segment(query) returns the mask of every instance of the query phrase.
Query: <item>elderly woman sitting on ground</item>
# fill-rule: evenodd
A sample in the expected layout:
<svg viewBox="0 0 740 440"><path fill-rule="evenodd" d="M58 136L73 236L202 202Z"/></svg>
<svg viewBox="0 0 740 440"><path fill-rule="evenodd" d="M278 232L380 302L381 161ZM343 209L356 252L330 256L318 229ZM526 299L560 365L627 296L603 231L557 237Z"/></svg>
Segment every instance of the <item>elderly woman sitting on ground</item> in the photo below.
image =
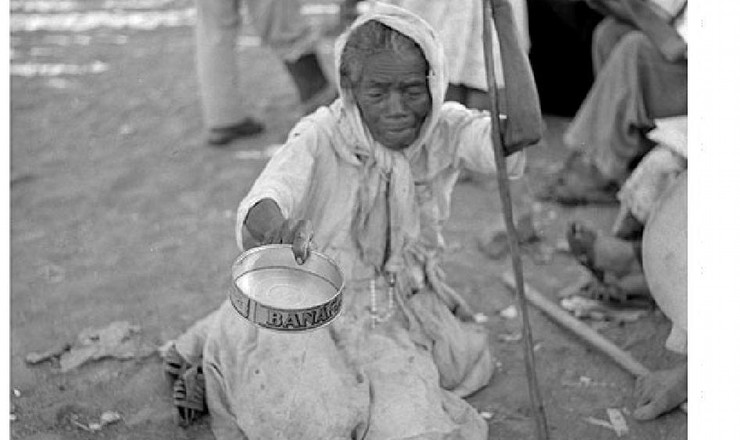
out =
<svg viewBox="0 0 740 440"><path fill-rule="evenodd" d="M443 103L447 83L441 46L430 27L415 15L396 7L380 6L361 18L337 41L336 53L341 95L336 102L303 119L291 132L284 146L274 155L238 208L236 235L240 247L246 248L250 239L260 243L291 243L298 263L310 258L313 248L337 261L346 278L342 315L329 326L311 332L286 334L260 329L243 319L227 302L180 337L165 358L167 368L176 376L175 401L186 421L203 410L203 393L217 439L409 439L414 438L487 439L487 422L462 398L484 387L492 377L494 365L485 329L472 322L469 306L444 282L439 263L444 244L441 230L450 213L450 197L458 174L463 167L486 174L496 172L489 113L469 110L457 103ZM507 135L507 171L514 176L522 174L525 160L521 148L538 140L541 121L532 88L531 136ZM503 57L528 70L524 56L516 44L513 26L499 26ZM197 385L204 376L205 390Z"/></svg>

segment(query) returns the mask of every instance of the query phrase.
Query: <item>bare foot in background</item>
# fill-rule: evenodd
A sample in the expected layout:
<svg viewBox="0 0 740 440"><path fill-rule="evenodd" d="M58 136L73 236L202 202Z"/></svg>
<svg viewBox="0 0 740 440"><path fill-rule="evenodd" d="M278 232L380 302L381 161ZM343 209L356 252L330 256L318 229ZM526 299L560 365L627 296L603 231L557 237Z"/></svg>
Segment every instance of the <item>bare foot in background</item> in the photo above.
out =
<svg viewBox="0 0 740 440"><path fill-rule="evenodd" d="M650 420L674 409L687 400L687 363L683 364L673 369L657 371L638 378L635 387L636 405L633 415L636 420Z"/></svg>
<svg viewBox="0 0 740 440"><path fill-rule="evenodd" d="M638 256L640 249L638 243L623 240L603 234L588 226L578 221L574 221L569 226L566 236L572 254L580 263L594 273L599 280L603 280L604 274L609 273L618 277L622 277L629 274L642 273L641 265Z"/></svg>

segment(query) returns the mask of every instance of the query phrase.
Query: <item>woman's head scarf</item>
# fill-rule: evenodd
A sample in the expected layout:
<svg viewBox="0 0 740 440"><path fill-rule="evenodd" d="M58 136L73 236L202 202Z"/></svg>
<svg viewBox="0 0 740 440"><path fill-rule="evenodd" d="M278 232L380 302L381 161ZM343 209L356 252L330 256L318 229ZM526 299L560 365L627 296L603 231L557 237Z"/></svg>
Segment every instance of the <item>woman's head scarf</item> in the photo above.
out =
<svg viewBox="0 0 740 440"><path fill-rule="evenodd" d="M369 13L358 18L346 32L338 38L335 47L335 61L338 83L340 62L348 39L357 28L370 21L377 21L412 39L420 48L428 64L427 80L432 102L430 111L422 125L417 139L408 147L400 151L391 150L374 140L363 120L351 90L342 88L340 83L340 99L331 109L340 122L338 126L344 142L335 145L336 152L343 160L361 167L363 178L353 223L353 234L363 260L380 271L395 274L404 268L404 250L418 241L420 231L419 214L410 162L424 160L423 148L437 123L447 86L447 78L442 45L430 26L420 18L407 10L379 2Z"/></svg>

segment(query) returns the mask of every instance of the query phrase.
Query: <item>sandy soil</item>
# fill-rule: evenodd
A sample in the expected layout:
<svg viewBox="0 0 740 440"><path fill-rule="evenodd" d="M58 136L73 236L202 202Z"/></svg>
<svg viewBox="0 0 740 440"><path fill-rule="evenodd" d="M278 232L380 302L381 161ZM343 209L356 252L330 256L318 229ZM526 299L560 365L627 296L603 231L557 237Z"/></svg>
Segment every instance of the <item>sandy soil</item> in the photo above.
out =
<svg viewBox="0 0 740 440"><path fill-rule="evenodd" d="M247 46L239 52L246 106L267 122L267 133L220 150L204 146L194 69L191 28L182 26L149 30L101 28L83 32L52 31L16 32L12 33L13 63L64 63L84 65L98 60L110 66L106 72L83 75L11 77L11 387L19 392L11 397L15 420L10 424L13 439L213 439L205 420L185 431L174 424L168 389L156 353L129 360L100 360L63 374L53 361L30 367L24 360L27 354L73 340L84 329L122 320L141 327L141 346L155 347L174 337L223 302L229 281L229 268L237 253L233 235L234 209L267 160L254 153L281 141L298 118L297 95L279 61L266 49ZM521 344L500 340L500 336L518 331L518 321L505 319L497 313L515 302L497 276L509 267L509 260L493 261L478 250L478 241L503 225L495 182L477 179L457 185L452 218L447 228L450 251L446 263L450 282L466 296L477 310L490 316L491 343L500 365L490 385L469 399L478 410L492 413L489 439L534 439ZM530 313L534 334L538 372L552 439L615 439L615 432L586 422L588 416L606 420L606 408L620 408L627 416L630 439L686 439L687 415L676 411L653 422L641 423L629 418L633 380L627 373L534 310ZM567 120L549 117L546 143L531 149L528 177L512 186L519 212L537 209L539 231L550 246L562 240L566 222L580 217L605 230L616 212L613 207L565 208L534 203L530 192L542 174L565 155L559 137ZM608 322L600 331L651 369L671 366L678 358L661 348L670 325L659 312L624 326ZM526 280L554 299L558 290L576 279L580 269L570 256L556 253L550 263L537 263L524 256ZM94 420L104 411L118 411L124 420L91 434L73 425L70 419ZM86 45L80 38L61 45L59 37L80 37L90 37ZM102 1L80 2L88 9L100 8ZM187 6L190 2L174 1L161 8Z"/></svg>

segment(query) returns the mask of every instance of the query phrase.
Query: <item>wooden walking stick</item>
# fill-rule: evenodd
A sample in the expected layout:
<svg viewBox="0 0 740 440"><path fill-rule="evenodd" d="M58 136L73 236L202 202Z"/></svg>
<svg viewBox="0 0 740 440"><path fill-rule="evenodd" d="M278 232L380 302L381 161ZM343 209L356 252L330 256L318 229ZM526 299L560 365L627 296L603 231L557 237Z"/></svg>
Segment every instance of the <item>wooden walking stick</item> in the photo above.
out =
<svg viewBox="0 0 740 440"><path fill-rule="evenodd" d="M626 371L637 377L650 373L650 371L626 352L598 333L589 326L555 304L534 288L526 284L526 298L538 309L557 323L571 331L590 345L610 358ZM507 273L500 277L510 290L515 288L514 278L511 273Z"/></svg>
<svg viewBox="0 0 740 440"><path fill-rule="evenodd" d="M483 4L483 43L489 96L491 103L491 140L494 147L499 191L507 231L513 270L515 275L517 298L522 321L525 363L530 401L533 410L538 440L548 440L548 431L546 417L537 381L532 337L527 308L527 303L524 292L523 275L518 236L514 224L512 203L504 147L504 135L501 129L499 105L500 101L497 91L493 57L491 19L495 18L491 0L481 0Z"/></svg>
<svg viewBox="0 0 740 440"><path fill-rule="evenodd" d="M636 378L650 373L651 371L625 351L581 321L570 314L548 299L533 287L526 284L526 298L538 309L554 321L572 332L592 347L611 359L622 368ZM505 273L501 278L505 285L513 290L515 286L514 278L511 273ZM683 403L679 407L687 413L687 404Z"/></svg>

